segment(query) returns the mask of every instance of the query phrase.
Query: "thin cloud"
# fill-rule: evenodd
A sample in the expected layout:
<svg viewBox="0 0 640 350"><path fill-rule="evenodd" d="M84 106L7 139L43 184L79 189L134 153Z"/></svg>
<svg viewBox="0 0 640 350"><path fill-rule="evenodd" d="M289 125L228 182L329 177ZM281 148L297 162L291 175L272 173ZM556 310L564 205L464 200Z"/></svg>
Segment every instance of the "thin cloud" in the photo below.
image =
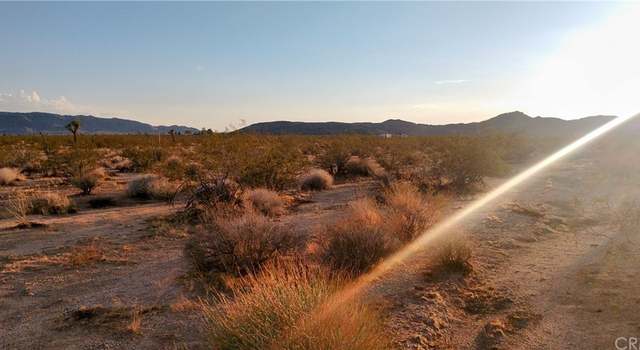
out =
<svg viewBox="0 0 640 350"><path fill-rule="evenodd" d="M455 80L443 80L435 81L435 84L440 85L460 84L471 82L468 80L462 79L459 79Z"/></svg>
<svg viewBox="0 0 640 350"><path fill-rule="evenodd" d="M39 93L34 90L29 93L24 90L21 90L17 93L0 93L0 109L6 110L25 111L40 111L60 113L73 113L77 112L81 109L72 103L64 96L50 99L41 97Z"/></svg>

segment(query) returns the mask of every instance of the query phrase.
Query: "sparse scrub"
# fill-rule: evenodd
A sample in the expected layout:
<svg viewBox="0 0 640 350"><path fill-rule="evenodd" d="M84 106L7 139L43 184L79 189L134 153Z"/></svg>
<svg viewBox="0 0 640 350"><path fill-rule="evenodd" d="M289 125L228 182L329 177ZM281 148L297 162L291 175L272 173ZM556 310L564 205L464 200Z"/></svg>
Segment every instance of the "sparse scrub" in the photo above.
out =
<svg viewBox="0 0 640 350"><path fill-rule="evenodd" d="M218 207L237 208L242 204L241 189L238 183L224 176L208 176L199 180L197 184L193 185L188 184L182 188L182 192L187 192L187 199L185 207L187 212L192 215L198 215L205 211L215 211Z"/></svg>
<svg viewBox="0 0 640 350"><path fill-rule="evenodd" d="M77 188L81 190L83 195L89 195L98 184L98 176L91 173L75 176L70 180L71 184Z"/></svg>
<svg viewBox="0 0 640 350"><path fill-rule="evenodd" d="M285 211L284 202L277 192L266 189L260 189L247 190L242 196L245 207L254 209L265 215L272 216L283 214Z"/></svg>
<svg viewBox="0 0 640 350"><path fill-rule="evenodd" d="M348 215L343 219L328 227L319 241L321 248L321 261L333 269L345 271L356 275L366 272L399 246L399 241L386 231L382 214L377 206L370 200L364 199L351 203Z"/></svg>
<svg viewBox="0 0 640 350"><path fill-rule="evenodd" d="M384 170L378 163L375 159L371 158L361 158L357 156L354 156L349 159L345 165L345 169L347 174L354 176L365 176L378 177L384 175Z"/></svg>
<svg viewBox="0 0 640 350"><path fill-rule="evenodd" d="M244 278L233 288L231 297L223 294L217 294L214 301L203 305L207 333L211 347L219 349L289 349L336 349L341 350L390 349L390 345L377 315L367 307L354 301L343 307L325 311L322 306L345 284L343 280L332 276L323 269L290 262L270 265L257 274L251 274Z"/></svg>
<svg viewBox="0 0 640 350"><path fill-rule="evenodd" d="M398 182L393 184L385 191L384 198L387 209L385 222L388 227L389 232L399 238L402 242L407 243L411 241L430 227L436 223L440 216L441 210L444 205L446 200L441 196L434 196L426 197L418 191L416 187L410 183L406 182Z"/></svg>
<svg viewBox="0 0 640 350"><path fill-rule="evenodd" d="M324 170L320 169L312 169L306 174L302 177L300 181L302 190L306 190L317 191L325 190L329 188L333 185L333 177L329 173Z"/></svg>
<svg viewBox="0 0 640 350"><path fill-rule="evenodd" d="M464 274L471 272L472 268L470 260L472 256L472 250L469 244L465 241L459 238L458 239L450 240L442 243L442 244L438 249L434 261L436 269L443 272L463 273Z"/></svg>
<svg viewBox="0 0 640 350"><path fill-rule="evenodd" d="M261 215L250 211L239 217L226 218L220 217L216 218L201 232L195 235L186 247L186 255L190 257L196 269L208 273L228 273L236 275L243 275L247 273L257 271L261 266L277 257L291 255L296 253L304 246L304 237L286 226L277 223Z"/></svg>
<svg viewBox="0 0 640 350"><path fill-rule="evenodd" d="M67 196L53 192L39 192L30 197L30 213L34 214L49 215L61 215L75 212L75 207L72 201Z"/></svg>
<svg viewBox="0 0 640 350"><path fill-rule="evenodd" d="M177 156L171 156L167 158L162 167L162 171L163 175L172 180L182 179L185 174L185 167L182 161Z"/></svg>
<svg viewBox="0 0 640 350"><path fill-rule="evenodd" d="M156 176L144 176L133 180L128 184L127 195L132 198L148 199L171 200L175 195L177 191L177 186L174 185L167 180Z"/></svg>

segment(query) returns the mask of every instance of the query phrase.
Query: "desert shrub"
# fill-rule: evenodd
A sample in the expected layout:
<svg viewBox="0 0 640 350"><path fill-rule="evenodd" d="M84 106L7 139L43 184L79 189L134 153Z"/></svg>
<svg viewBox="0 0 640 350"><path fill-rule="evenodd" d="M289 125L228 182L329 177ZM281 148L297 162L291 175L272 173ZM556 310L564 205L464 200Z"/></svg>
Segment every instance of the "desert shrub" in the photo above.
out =
<svg viewBox="0 0 640 350"><path fill-rule="evenodd" d="M156 164L162 161L167 158L168 153L165 149L158 147L131 147L123 150L122 155L128 159L132 162L132 167L134 171L142 171L147 170L151 168Z"/></svg>
<svg viewBox="0 0 640 350"><path fill-rule="evenodd" d="M254 189L243 192L243 200L245 207L252 208L262 213L262 214L272 216L281 214L285 212L284 202L277 192L265 189Z"/></svg>
<svg viewBox="0 0 640 350"><path fill-rule="evenodd" d="M179 157L173 156L169 156L171 157L167 158L162 167L162 174L168 178L174 180L181 179L185 174L185 167Z"/></svg>
<svg viewBox="0 0 640 350"><path fill-rule="evenodd" d="M329 226L319 240L321 261L333 269L345 271L356 275L366 272L399 246L399 242L396 238L389 234L384 226L384 220L379 208L371 200L363 199L351 203L347 216L343 219Z"/></svg>
<svg viewBox="0 0 640 350"><path fill-rule="evenodd" d="M318 191L327 189L331 187L333 183L333 177L327 172L321 169L311 169L307 174L303 175L300 181L302 191L303 190L307 190Z"/></svg>
<svg viewBox="0 0 640 350"><path fill-rule="evenodd" d="M371 176L376 177L384 175L384 169L379 165L375 159L371 158L361 158L357 156L354 156L349 159L345 165L345 171L348 175L357 176Z"/></svg>
<svg viewBox="0 0 640 350"><path fill-rule="evenodd" d="M133 171L134 167L133 163L130 159L117 155L103 161L103 165L110 169L116 170L120 172L129 172Z"/></svg>
<svg viewBox="0 0 640 350"><path fill-rule="evenodd" d="M484 143L482 139L469 137L451 137L443 140L436 151L437 153L432 157L434 160L427 172L430 184L427 186L436 191L451 189L456 192L463 192L471 190L474 186L483 184L484 178L488 176L497 176L504 175L508 169L507 165L500 157L498 151Z"/></svg>
<svg viewBox="0 0 640 350"><path fill-rule="evenodd" d="M89 203L90 207L95 209L108 207L117 205L116 204L115 198L106 196L104 197L99 197L89 200Z"/></svg>
<svg viewBox="0 0 640 350"><path fill-rule="evenodd" d="M72 178L70 181L72 185L81 190L83 195L89 195L98 184L98 176L93 174L89 173L88 174L80 175Z"/></svg>
<svg viewBox="0 0 640 350"><path fill-rule="evenodd" d="M466 274L472 270L472 266L470 262L472 255L472 250L468 243L461 239L456 239L444 242L437 251L435 258L435 268L440 271Z"/></svg>
<svg viewBox="0 0 640 350"><path fill-rule="evenodd" d="M296 183L296 175L302 169L303 163L302 153L286 144L277 143L267 148L260 154L253 154L246 162L239 172L238 179L241 184L253 187L264 187L277 190L284 189Z"/></svg>
<svg viewBox="0 0 640 350"><path fill-rule="evenodd" d="M277 223L259 214L252 212L248 212L238 217L219 217L207 224L205 229L194 236L188 243L186 247L186 254L191 260L197 270L208 273L228 273L236 275L243 275L247 273L256 271L264 264L278 257L293 254L303 247L304 241L302 236L288 227Z"/></svg>
<svg viewBox="0 0 640 350"><path fill-rule="evenodd" d="M438 220L442 209L445 203L444 197L438 196L425 197L415 186L407 182L395 182L384 192L384 200L387 208L385 224L387 225L389 232L399 238L402 242L406 243L411 241L430 227Z"/></svg>
<svg viewBox="0 0 640 350"><path fill-rule="evenodd" d="M330 170L333 175L345 172L345 166L351 155L354 149L350 149L344 142L335 141L326 146L323 152L319 154L317 162L321 168L325 169Z"/></svg>
<svg viewBox="0 0 640 350"><path fill-rule="evenodd" d="M127 191L127 195L132 198L148 199L171 200L177 191L177 186L175 186L166 179L151 175L149 176L144 176L133 180L128 184Z"/></svg>
<svg viewBox="0 0 640 350"><path fill-rule="evenodd" d="M241 196L242 192L238 183L225 176L208 176L200 178L196 184L191 184L187 183L182 187L181 191L187 193L187 198L185 208L188 213L194 214L198 214L205 210L214 210L221 206L238 207L242 204L242 200Z"/></svg>
<svg viewBox="0 0 640 350"><path fill-rule="evenodd" d="M15 182L24 180L24 176L21 173L19 169L13 168L1 168L0 171L0 185L1 185L5 186L14 184Z"/></svg>
<svg viewBox="0 0 640 350"><path fill-rule="evenodd" d="M73 203L67 196L53 192L40 192L31 196L30 201L30 213L34 214L49 215L60 215L75 212L75 208Z"/></svg>
<svg viewBox="0 0 640 350"><path fill-rule="evenodd" d="M344 284L343 279L331 275L323 269L290 262L269 265L259 273L246 276L233 288L231 296L217 294L212 302L203 304L203 308L206 324L205 330L212 348L221 349L285 349L289 350L300 349L374 350L390 348L389 338L384 334L381 319L370 309L357 301L351 301L339 308L321 309Z"/></svg>

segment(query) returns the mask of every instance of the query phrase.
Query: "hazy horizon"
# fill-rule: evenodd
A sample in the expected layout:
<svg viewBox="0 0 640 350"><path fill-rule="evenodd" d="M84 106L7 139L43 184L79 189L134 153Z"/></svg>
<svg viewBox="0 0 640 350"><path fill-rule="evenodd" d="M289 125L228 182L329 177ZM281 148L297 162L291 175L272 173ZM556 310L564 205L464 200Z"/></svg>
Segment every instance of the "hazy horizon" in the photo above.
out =
<svg viewBox="0 0 640 350"><path fill-rule="evenodd" d="M247 124L272 120L357 122L401 119L418 123L437 124L480 121L516 109L529 115L570 119L595 115L626 115L636 112L633 93L640 82L640 50L633 40L640 31L638 4L613 3L5 3L0 3L0 28L3 34L4 53L0 58L0 110L24 112L32 111L128 118L156 125L177 124L217 129L246 120Z"/></svg>

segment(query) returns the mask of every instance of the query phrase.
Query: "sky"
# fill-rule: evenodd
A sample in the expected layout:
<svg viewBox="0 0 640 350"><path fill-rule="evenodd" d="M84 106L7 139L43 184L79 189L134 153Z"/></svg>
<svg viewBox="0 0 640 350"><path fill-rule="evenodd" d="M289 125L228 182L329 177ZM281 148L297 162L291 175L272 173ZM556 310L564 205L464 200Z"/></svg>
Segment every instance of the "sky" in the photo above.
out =
<svg viewBox="0 0 640 350"><path fill-rule="evenodd" d="M320 121L381 121L392 118L434 124L477 121L517 109L533 116L572 118L601 114L623 115L640 112L637 93L640 82L640 5L631 3L566 3L434 2L388 3L376 2L220 3L145 2L141 3L46 3L0 3L0 111L31 111L125 117L154 124L178 124L217 129L270 120Z"/></svg>

